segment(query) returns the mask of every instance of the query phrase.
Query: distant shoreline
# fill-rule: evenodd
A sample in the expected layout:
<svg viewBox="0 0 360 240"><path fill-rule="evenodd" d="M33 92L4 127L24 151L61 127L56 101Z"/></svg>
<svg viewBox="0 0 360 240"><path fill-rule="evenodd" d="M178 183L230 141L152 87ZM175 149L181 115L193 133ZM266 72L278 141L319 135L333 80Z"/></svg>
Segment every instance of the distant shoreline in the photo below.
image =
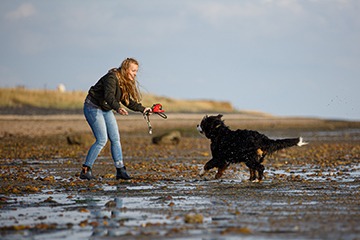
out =
<svg viewBox="0 0 360 240"><path fill-rule="evenodd" d="M0 137L13 135L24 136L43 136L47 135L91 132L90 128L82 114L59 114L55 115L0 115ZM224 119L226 124L232 129L252 129L262 131L287 130L285 131L293 130L297 132L321 130L326 131L332 131L342 129L360 129L360 122L332 120L315 118L273 117L275 116L257 116L235 113L224 113ZM153 129L155 134L166 131L175 129L187 132L196 132L196 128L205 114L199 113L169 113L167 120L153 114L150 118ZM136 132L147 133L147 125L141 113L126 116L116 115L120 132L125 133Z"/></svg>

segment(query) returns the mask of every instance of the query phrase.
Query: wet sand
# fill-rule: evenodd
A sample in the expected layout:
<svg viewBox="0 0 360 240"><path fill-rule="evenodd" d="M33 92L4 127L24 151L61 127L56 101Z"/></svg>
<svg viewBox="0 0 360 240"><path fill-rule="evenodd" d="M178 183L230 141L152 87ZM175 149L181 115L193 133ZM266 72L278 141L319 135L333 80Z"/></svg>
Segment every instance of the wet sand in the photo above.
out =
<svg viewBox="0 0 360 240"><path fill-rule="evenodd" d="M114 180L115 173L108 145L94 165L94 174L99 178L94 181L83 181L78 178L80 168L88 149L93 141L90 129L81 115L48 116L0 116L1 157L0 172L0 239L61 239L65 237L79 239L259 239L359 239L360 229L359 187L360 183L360 123L314 119L259 117L225 114L224 119L231 128L245 128L257 130L273 138L303 136L310 145L282 150L268 157L265 163L265 180L260 183L248 182L248 169L242 164L232 165L218 181L214 179L214 170L201 179L197 174L205 162L210 159L209 141L196 133L195 126L202 119L202 114L173 114L166 120L152 115L153 136L148 134L145 120L139 115L118 118L125 161L129 174L134 178L130 181ZM152 145L152 137L171 130L181 130L182 137L178 145Z"/></svg>

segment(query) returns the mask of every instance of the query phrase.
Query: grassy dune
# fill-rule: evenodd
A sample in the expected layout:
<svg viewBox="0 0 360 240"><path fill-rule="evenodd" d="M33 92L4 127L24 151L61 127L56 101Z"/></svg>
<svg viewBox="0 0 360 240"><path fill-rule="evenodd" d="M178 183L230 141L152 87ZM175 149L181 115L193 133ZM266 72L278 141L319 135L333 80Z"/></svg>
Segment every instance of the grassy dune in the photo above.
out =
<svg viewBox="0 0 360 240"><path fill-rule="evenodd" d="M86 93L78 91L65 92L61 92L53 90L30 90L22 88L0 88L0 107L18 107L31 106L41 108L71 109L76 109L81 108Z"/></svg>
<svg viewBox="0 0 360 240"><path fill-rule="evenodd" d="M45 109L51 109L72 110L81 109L87 92L79 91L68 91L62 92L55 90L39 90L20 88L0 88L0 108L14 108L33 107ZM223 101L201 100L182 100L148 94L144 94L142 102L144 106L152 106L153 103L161 103L167 112L228 112L226 113L235 112L239 112L235 109L234 109L231 103Z"/></svg>

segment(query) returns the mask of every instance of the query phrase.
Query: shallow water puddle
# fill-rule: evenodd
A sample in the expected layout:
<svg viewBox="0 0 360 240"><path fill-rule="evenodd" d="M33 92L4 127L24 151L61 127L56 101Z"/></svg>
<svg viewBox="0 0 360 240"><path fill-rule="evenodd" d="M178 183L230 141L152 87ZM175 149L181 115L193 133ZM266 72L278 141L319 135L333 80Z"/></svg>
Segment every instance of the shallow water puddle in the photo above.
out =
<svg viewBox="0 0 360 240"><path fill-rule="evenodd" d="M76 200L72 199L68 199L68 196L63 194L53 194L49 199L49 195L39 194L31 194L33 195L18 196L10 200L6 206L2 208L0 219L0 226L7 226L19 224L24 225L48 222L60 224L58 225L74 224L86 218L88 214L85 212L80 212L78 207L83 206L80 204L76 204Z"/></svg>
<svg viewBox="0 0 360 240"><path fill-rule="evenodd" d="M204 208L210 202L200 197L187 196L161 197L157 196L153 197L124 197L122 196L123 186L121 186L121 191L117 192L117 186L105 186L104 189L122 197L102 196L79 196L69 198L68 195L55 193L50 196L42 194L36 194L20 196L9 200L7 205L3 207L0 217L0 227L18 226L13 229L23 229L23 232L19 232L19 236L27 236L31 230L34 232L40 223L45 230L56 229L60 231L67 231L78 229L79 233L72 233L75 238L90 230L92 236L117 236L125 234L129 234L129 227L149 226L153 225L157 226L171 224L182 223L184 220L176 215L169 215L168 210L171 209L192 210L195 206L198 208ZM132 191L151 190L160 186L128 186L126 191Z"/></svg>
<svg viewBox="0 0 360 240"><path fill-rule="evenodd" d="M47 189L40 193L11 197L2 205L0 217L1 239L42 239L71 237L78 239L123 237L152 236L167 238L168 235L186 235L201 238L217 235L221 239L232 239L233 235L240 235L245 239L254 239L266 235L266 239L271 239L274 233L274 239L287 239L317 232L316 225L318 221L325 222L339 233L338 237L342 238L341 232L344 226L337 222L339 216L350 223L348 232L360 232L358 224L350 224L359 220L358 206L354 203L359 193L360 164L354 161L354 163L323 169L319 166L306 165L290 166L288 171L271 165L265 169L266 177L262 183L252 183L248 181L248 172L244 169L230 168L222 179L214 180L211 173L205 178L201 178L184 180L180 179L157 181L153 183L145 182L119 182L114 185L113 181L104 179L91 185L97 191L70 191L63 189ZM197 223L197 213L202 222ZM185 220L190 213L190 220Z"/></svg>
<svg viewBox="0 0 360 240"><path fill-rule="evenodd" d="M277 175L296 178L304 180L321 181L328 181L347 182L351 182L356 180L360 178L360 163L353 163L353 164L337 166L336 168L332 169L327 168L325 170L319 167L310 165L291 167L290 171L283 170L279 169L275 169L271 168L266 170L267 178L272 178L277 176Z"/></svg>
<svg viewBox="0 0 360 240"><path fill-rule="evenodd" d="M269 180L260 183L251 183L235 179L228 180L160 182L150 185L133 185L103 186L103 192L92 195L76 195L70 198L65 194L55 193L50 195L38 194L20 196L9 200L7 205L3 207L0 217L0 226L30 226L23 231L11 232L7 235L3 235L4 239L24 239L35 234L38 239L60 238L68 236L78 239L86 239L93 237L148 236L156 235L165 237L181 227L183 234L194 236L210 236L216 233L229 233L225 239L232 239L232 234L240 234L245 239L253 239L267 233L266 239L271 239L271 234L281 234L286 239L303 231L310 231L312 225L306 226L297 221L307 216L312 211L317 211L322 217L327 216L331 217L333 206L324 208L321 198L314 199L310 196L320 196L327 191L333 195L346 194L351 194L356 184L348 185L345 181L341 192L332 192L326 189L312 189L304 183L299 183L302 189L296 189L290 188L286 185L278 186ZM185 224L184 214L201 212L202 224ZM356 212L350 214L347 209L338 209L336 214L344 214L354 218ZM210 192L219 188L223 190L224 195ZM252 195L256 196L259 194L270 197L253 199ZM37 229L39 224L47 225L49 229ZM257 235L246 235L255 230ZM199 189L197 193L191 194L195 189ZM272 219L277 219L275 223Z"/></svg>

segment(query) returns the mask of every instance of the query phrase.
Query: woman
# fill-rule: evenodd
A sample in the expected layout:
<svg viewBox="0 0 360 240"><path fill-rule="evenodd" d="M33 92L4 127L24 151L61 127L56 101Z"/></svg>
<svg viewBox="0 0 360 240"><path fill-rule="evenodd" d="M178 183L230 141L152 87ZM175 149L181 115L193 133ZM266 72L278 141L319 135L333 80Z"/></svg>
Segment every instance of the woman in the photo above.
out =
<svg viewBox="0 0 360 240"><path fill-rule="evenodd" d="M80 178L90 180L95 178L92 173L92 167L96 159L109 138L111 143L111 153L116 169L116 179L124 179L126 180L131 178L127 173L124 165L119 133L116 119L112 110L122 115L128 115L127 110L120 105L120 103L132 110L144 113L151 112L151 108L145 108L140 102L141 95L138 88L136 77L139 64L134 58L127 58L122 63L120 67L109 70L107 74L102 77L95 85L91 87L85 100L84 107L84 114L87 121L91 128L96 140L89 150L84 163L80 174Z"/></svg>

